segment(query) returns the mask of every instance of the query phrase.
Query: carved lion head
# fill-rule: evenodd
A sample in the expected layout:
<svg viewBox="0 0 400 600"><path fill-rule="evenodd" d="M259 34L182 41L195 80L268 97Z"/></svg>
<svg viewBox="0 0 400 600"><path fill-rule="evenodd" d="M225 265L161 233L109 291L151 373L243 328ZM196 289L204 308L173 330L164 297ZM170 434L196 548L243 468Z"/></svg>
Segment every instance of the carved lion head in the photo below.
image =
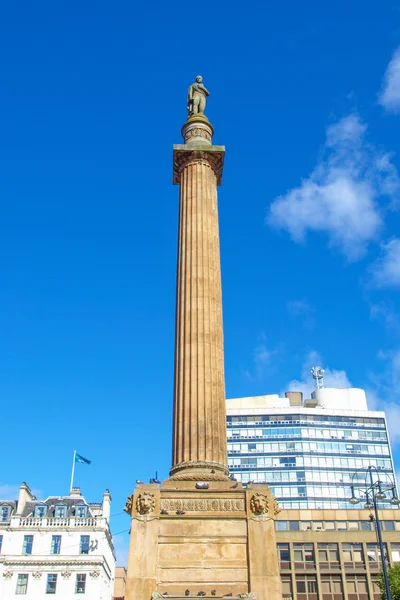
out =
<svg viewBox="0 0 400 600"><path fill-rule="evenodd" d="M155 507L155 496L151 493L147 492L143 492L138 495L136 502L136 508L139 513L143 515L154 511Z"/></svg>
<svg viewBox="0 0 400 600"><path fill-rule="evenodd" d="M258 493L256 493L251 497L250 501L250 505L251 511L255 514L259 515L264 514L268 512L268 500L266 496L262 494Z"/></svg>

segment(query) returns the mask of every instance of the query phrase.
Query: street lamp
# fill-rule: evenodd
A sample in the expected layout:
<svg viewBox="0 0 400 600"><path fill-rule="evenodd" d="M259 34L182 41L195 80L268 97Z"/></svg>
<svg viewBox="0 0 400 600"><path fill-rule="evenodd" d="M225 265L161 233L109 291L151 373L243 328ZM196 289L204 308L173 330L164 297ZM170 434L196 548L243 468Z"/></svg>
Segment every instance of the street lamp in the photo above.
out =
<svg viewBox="0 0 400 600"><path fill-rule="evenodd" d="M370 514L370 519L376 523L376 529L382 564L386 600L391 600L391 594L389 584L387 569L386 558L382 538L382 532L378 509L377 501L385 500L387 497L382 487L382 483L379 478L379 474L376 467L370 465L367 469L369 476L369 486L366 477L365 488L362 490L365 495L366 502L364 508L369 510L374 509L375 517ZM360 469L353 474L351 481L351 497L348 502L353 505L359 504L360 500L355 494L354 479L355 475L365 469ZM398 506L400 504L394 482L392 482L393 486L390 488L392 496L390 500L390 504ZM374 481L373 474L373 470L378 474L378 478Z"/></svg>

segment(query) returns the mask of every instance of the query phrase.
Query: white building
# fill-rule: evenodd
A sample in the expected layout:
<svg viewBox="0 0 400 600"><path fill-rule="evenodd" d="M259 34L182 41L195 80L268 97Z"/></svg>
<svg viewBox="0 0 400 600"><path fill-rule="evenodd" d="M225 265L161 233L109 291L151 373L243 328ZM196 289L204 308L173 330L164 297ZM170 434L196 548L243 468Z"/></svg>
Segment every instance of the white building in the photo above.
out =
<svg viewBox="0 0 400 600"><path fill-rule="evenodd" d="M12 600L18 595L26 595L27 600L39 600L53 594L60 600L75 598L75 594L83 594L87 600L112 600L115 565L115 557L109 523L110 517L111 497L108 489L104 494L102 503L87 503L78 488L73 488L69 496L52 496L43 501L37 500L26 483L22 483L18 500L0 500L0 600Z"/></svg>
<svg viewBox="0 0 400 600"><path fill-rule="evenodd" d="M311 394L311 398L303 400L301 392L287 392L283 398L276 394L256 397L240 398L227 401L228 460L231 473L244 484L250 481L268 484L277 497L282 508L336 508L350 508L351 484L360 489L364 488L369 465L378 471L380 480L389 486L396 487L392 456L386 420L384 412L368 410L365 392L359 388L337 389L320 387ZM386 504L391 507L389 494Z"/></svg>

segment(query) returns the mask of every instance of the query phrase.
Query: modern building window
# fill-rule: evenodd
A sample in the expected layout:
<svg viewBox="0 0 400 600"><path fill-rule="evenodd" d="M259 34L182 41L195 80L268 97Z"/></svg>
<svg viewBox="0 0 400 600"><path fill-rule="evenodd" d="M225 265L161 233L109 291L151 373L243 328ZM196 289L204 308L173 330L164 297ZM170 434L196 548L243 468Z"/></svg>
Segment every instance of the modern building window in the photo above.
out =
<svg viewBox="0 0 400 600"><path fill-rule="evenodd" d="M400 543L393 543L392 541L391 546L392 563L399 563L400 561ZM1 541L0 543L0 552L1 550Z"/></svg>
<svg viewBox="0 0 400 600"><path fill-rule="evenodd" d="M342 581L340 576L321 576L321 584L322 596L323 600L340 600L340 598L343 598L343 588Z"/></svg>
<svg viewBox="0 0 400 600"><path fill-rule="evenodd" d="M17 578L16 593L17 594L27 594L28 580L28 574L18 574Z"/></svg>
<svg viewBox="0 0 400 600"><path fill-rule="evenodd" d="M335 530L335 522L333 521L326 521L325 520L324 525L325 530Z"/></svg>
<svg viewBox="0 0 400 600"><path fill-rule="evenodd" d="M360 522L361 530L366 531L371 531L372 529L372 525L373 525L371 521L362 521Z"/></svg>
<svg viewBox="0 0 400 600"><path fill-rule="evenodd" d="M51 547L51 552L49 552L53 555L60 554L61 544L61 535L54 535L52 536Z"/></svg>
<svg viewBox="0 0 400 600"><path fill-rule="evenodd" d="M380 569L382 564L380 549L378 544L374 543L367 543L367 556L370 568L371 569ZM388 558L388 554L386 542L383 545L386 559Z"/></svg>
<svg viewBox="0 0 400 600"><path fill-rule="evenodd" d="M317 583L316 576L312 575L313 576L296 576L296 580L297 600L317 600Z"/></svg>
<svg viewBox="0 0 400 600"><path fill-rule="evenodd" d="M373 600L381 600L382 596L382 592L378 584L378 580L374 579L372 579L372 586Z"/></svg>
<svg viewBox="0 0 400 600"><path fill-rule="evenodd" d="M296 531L300 530L300 525L299 521L289 521L289 530L294 531Z"/></svg>
<svg viewBox="0 0 400 600"><path fill-rule="evenodd" d="M290 569L290 548L288 543L283 543L285 544L278 544L278 555L281 569Z"/></svg>
<svg viewBox="0 0 400 600"><path fill-rule="evenodd" d="M279 531L287 531L288 529L288 525L287 521L276 521L276 530Z"/></svg>
<svg viewBox="0 0 400 600"><path fill-rule="evenodd" d="M364 559L362 545L361 543L343 543L342 546L343 556L345 563L364 563Z"/></svg>
<svg viewBox="0 0 400 600"><path fill-rule="evenodd" d="M339 558L338 543L318 543L318 556L321 568L325 568L325 565L322 564L324 563L328 564L326 566L330 565L339 564Z"/></svg>
<svg viewBox="0 0 400 600"><path fill-rule="evenodd" d="M300 521L300 530L303 531L307 530L311 530L311 522L309 521Z"/></svg>
<svg viewBox="0 0 400 600"><path fill-rule="evenodd" d="M368 592L366 576L362 575L346 575L346 585L348 596L348 600L368 600Z"/></svg>
<svg viewBox="0 0 400 600"><path fill-rule="evenodd" d="M57 581L57 574L48 574L47 577L46 590L46 594L54 594L56 593Z"/></svg>
<svg viewBox="0 0 400 600"><path fill-rule="evenodd" d="M291 575L282 575L281 578L281 583L282 597L285 598L292 598L293 594L292 587Z"/></svg>
<svg viewBox="0 0 400 600"><path fill-rule="evenodd" d="M25 535L24 538L23 545L22 554L32 554L33 540L33 535Z"/></svg>
<svg viewBox="0 0 400 600"><path fill-rule="evenodd" d="M349 521L348 524L348 529L351 531L357 530L359 529L359 525L358 521Z"/></svg>
<svg viewBox="0 0 400 600"><path fill-rule="evenodd" d="M41 505L35 507L34 516L37 517L41 518L45 516L47 511L47 506L43 505Z"/></svg>
<svg viewBox="0 0 400 600"><path fill-rule="evenodd" d="M81 593L81 594L85 593L86 589L86 574L77 574L76 577L76 582L75 593Z"/></svg>
<svg viewBox="0 0 400 600"><path fill-rule="evenodd" d="M301 563L299 564L295 564L295 568L313 568L315 565L314 544L310 543L293 543L293 549L294 559L295 563Z"/></svg>
<svg viewBox="0 0 400 600"><path fill-rule="evenodd" d="M8 520L9 512L9 508L8 506L5 506L1 507L1 515L0 519L2 522L6 522Z"/></svg>
<svg viewBox="0 0 400 600"><path fill-rule="evenodd" d="M90 536L88 535L81 535L80 538L80 554L89 554Z"/></svg>
<svg viewBox="0 0 400 600"><path fill-rule="evenodd" d="M383 529L386 531L394 531L395 529L395 522L393 521L383 521Z"/></svg>

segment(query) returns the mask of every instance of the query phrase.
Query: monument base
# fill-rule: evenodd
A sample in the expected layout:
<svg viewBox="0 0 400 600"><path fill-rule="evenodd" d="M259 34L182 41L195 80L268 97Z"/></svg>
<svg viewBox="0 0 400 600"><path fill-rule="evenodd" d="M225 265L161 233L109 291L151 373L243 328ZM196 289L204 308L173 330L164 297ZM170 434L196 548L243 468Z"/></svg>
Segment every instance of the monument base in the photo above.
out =
<svg viewBox="0 0 400 600"><path fill-rule="evenodd" d="M277 555L274 520L279 511L278 503L266 485L251 484L244 490L241 483L230 481L211 481L207 482L179 481L168 479L160 486L153 484L140 484L129 498L125 509L132 517L125 600L151 600L164 597L176 600L190 597L217 598L250 598L256 600L281 600L281 589Z"/></svg>

